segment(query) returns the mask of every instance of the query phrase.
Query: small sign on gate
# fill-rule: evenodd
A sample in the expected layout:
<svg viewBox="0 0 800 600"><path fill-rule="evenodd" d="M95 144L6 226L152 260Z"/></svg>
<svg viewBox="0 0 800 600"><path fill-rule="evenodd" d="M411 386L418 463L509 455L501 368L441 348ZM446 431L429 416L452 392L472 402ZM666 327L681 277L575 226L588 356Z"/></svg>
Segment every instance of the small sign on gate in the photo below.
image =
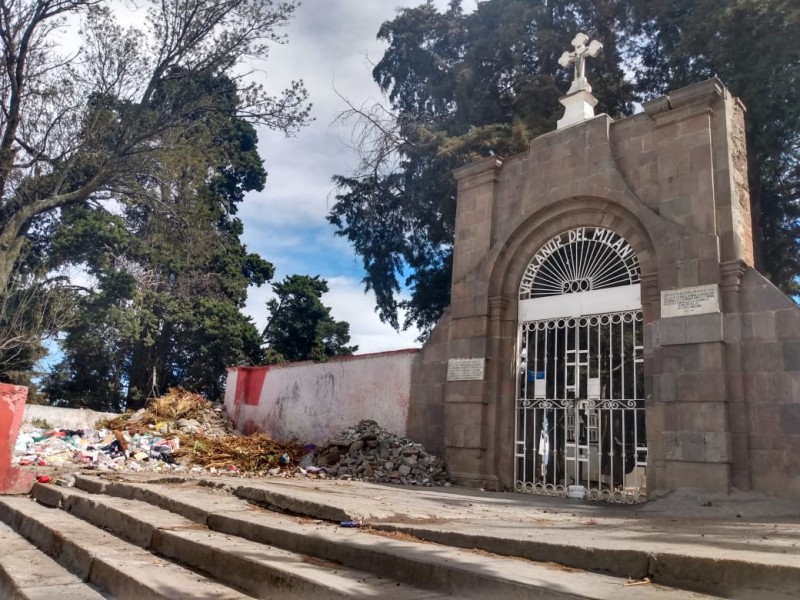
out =
<svg viewBox="0 0 800 600"><path fill-rule="evenodd" d="M537 377L534 383L534 398L538 400L546 398L547 388L547 381L544 376L544 372L538 372ZM542 377L538 377L539 373L541 373Z"/></svg>
<svg viewBox="0 0 800 600"><path fill-rule="evenodd" d="M590 377L587 381L587 396L591 401L592 399L596 400L600 398L600 378L594 378Z"/></svg>
<svg viewBox="0 0 800 600"><path fill-rule="evenodd" d="M544 371L540 371L528 370L528 382L535 382L536 380L540 380L545 379L545 375Z"/></svg>

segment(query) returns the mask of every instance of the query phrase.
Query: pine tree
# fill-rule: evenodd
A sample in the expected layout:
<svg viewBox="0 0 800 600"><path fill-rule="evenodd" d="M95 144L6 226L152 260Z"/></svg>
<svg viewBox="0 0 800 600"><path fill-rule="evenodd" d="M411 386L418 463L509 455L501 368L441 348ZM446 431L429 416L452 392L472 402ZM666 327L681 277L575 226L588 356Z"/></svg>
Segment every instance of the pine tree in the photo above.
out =
<svg viewBox="0 0 800 600"><path fill-rule="evenodd" d="M348 346L350 339L349 324L343 321L336 321L330 314L331 309L322 303L321 296L329 291L327 282L318 276L290 275L280 282L273 283L273 289L277 296L266 303L270 318L263 333L267 348L268 363L306 360L323 361L336 356L350 356L357 350L358 346Z"/></svg>
<svg viewBox="0 0 800 600"><path fill-rule="evenodd" d="M383 24L377 36L389 44L372 75L386 95L391 106L352 110L344 115L362 126L356 136L362 148L362 163L353 175L334 177L339 193L327 219L363 259L366 289L374 290L381 319L399 328L398 311L406 310L405 326L415 324L426 334L449 302L455 211L455 184L450 171L484 157L523 152L531 138L554 129L562 111L558 99L568 87L569 73L557 65L558 58L579 29L603 38L604 54L590 65L590 75L599 103L598 110L616 117L632 113L633 89L624 79L617 36L623 12L617 1L550 2L541 0L488 0L467 16L461 11L461 3L454 0L443 14L430 2L415 8L401 10L395 19ZM406 287L411 299L399 298Z"/></svg>

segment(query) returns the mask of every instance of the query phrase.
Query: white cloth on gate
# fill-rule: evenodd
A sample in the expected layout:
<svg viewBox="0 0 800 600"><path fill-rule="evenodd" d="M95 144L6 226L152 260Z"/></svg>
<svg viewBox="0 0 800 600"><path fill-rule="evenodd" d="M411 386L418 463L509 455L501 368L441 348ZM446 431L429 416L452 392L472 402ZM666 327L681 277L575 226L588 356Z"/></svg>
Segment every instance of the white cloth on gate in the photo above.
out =
<svg viewBox="0 0 800 600"><path fill-rule="evenodd" d="M549 434L544 426L541 431L540 438L538 453L542 457L542 461L544 465L548 465L549 461Z"/></svg>

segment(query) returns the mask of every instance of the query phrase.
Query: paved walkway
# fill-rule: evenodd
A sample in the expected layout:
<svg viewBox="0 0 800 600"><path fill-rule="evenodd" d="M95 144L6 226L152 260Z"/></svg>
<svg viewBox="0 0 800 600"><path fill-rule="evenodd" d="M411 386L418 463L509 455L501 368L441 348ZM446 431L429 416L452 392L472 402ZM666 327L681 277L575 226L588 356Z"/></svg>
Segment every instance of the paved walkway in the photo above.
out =
<svg viewBox="0 0 800 600"><path fill-rule="evenodd" d="M621 505L515 493L495 493L456 487L423 488L372 484L362 482L273 478L267 479L234 479L218 478L218 482L268 489L294 499L339 508L354 519L362 519L371 524L387 523L423 527L427 529L470 531L518 539L550 537L578 545L592 539L606 543L677 545L694 547L697 552L714 553L729 551L744 552L800 567L800 506L754 495L725 498L702 496L669 497L640 506Z"/></svg>

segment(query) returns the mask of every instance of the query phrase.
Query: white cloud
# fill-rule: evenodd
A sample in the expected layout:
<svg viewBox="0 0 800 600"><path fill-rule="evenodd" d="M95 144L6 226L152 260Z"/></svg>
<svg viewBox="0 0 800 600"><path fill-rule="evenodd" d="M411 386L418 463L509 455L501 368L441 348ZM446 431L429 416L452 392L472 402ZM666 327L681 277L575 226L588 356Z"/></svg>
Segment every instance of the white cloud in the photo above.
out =
<svg viewBox="0 0 800 600"><path fill-rule="evenodd" d="M266 190L247 197L242 210L244 222L266 220L275 223L295 223L309 220L321 222L328 212L334 188L330 178L335 174L348 175L357 160L350 144L350 127L334 123L338 115L347 108L340 95L359 105L366 101L380 99L381 93L371 74L373 63L380 59L386 46L375 38L380 25L396 15L396 8L418 6L424 0L403 0L388 4L383 0L310 0L301 4L286 30L289 43L273 47L266 61L253 66L263 70L263 84L274 94L294 80L302 78L310 94L315 121L292 138L267 130L259 130L259 149L269 173ZM436 0L440 9L446 8L448 0Z"/></svg>
<svg viewBox="0 0 800 600"><path fill-rule="evenodd" d="M331 291L323 296L323 302L332 308L333 317L350 322L352 343L359 345L359 354L419 346L416 329L399 333L380 321L375 310L374 293L365 293L361 281L361 262L347 242L334 236L334 228L324 221L334 200L333 174L348 175L358 158L350 147L350 127L334 123L339 113L347 108L340 95L357 104L380 99L381 94L371 75L373 64L380 59L385 47L376 37L380 24L396 16L396 8L418 6L424 0L398 0L389 4L383 0L308 0L301 4L286 30L289 37L287 44L274 47L265 63L252 66L266 73L263 83L274 94L295 79L303 79L310 93L315 121L292 138L267 130L259 131L259 148L269 174L265 191L248 195L239 212L245 225L245 240L250 250L258 252L277 267L276 281L288 273L320 274L328 281ZM253 317L261 329L266 325L265 301L273 295L269 285L260 288L251 288L245 312ZM447 8L448 0L436 0L440 10Z"/></svg>
<svg viewBox="0 0 800 600"><path fill-rule="evenodd" d="M259 331L263 331L266 325L267 317L266 302L275 296L270 285L266 284L260 287L251 286L248 290L247 302L242 312L252 318L256 325Z"/></svg>
<svg viewBox="0 0 800 600"><path fill-rule="evenodd" d="M365 293L361 282L349 277L333 277L328 279L330 292L323 296L324 303L331 307L334 319L347 321L351 328L351 343L359 345L359 354L406 348L419 347L420 343L416 341L420 331L414 328L405 331L397 332L389 325L381 322L375 310L375 298L372 292ZM400 315L401 324L404 315Z"/></svg>

